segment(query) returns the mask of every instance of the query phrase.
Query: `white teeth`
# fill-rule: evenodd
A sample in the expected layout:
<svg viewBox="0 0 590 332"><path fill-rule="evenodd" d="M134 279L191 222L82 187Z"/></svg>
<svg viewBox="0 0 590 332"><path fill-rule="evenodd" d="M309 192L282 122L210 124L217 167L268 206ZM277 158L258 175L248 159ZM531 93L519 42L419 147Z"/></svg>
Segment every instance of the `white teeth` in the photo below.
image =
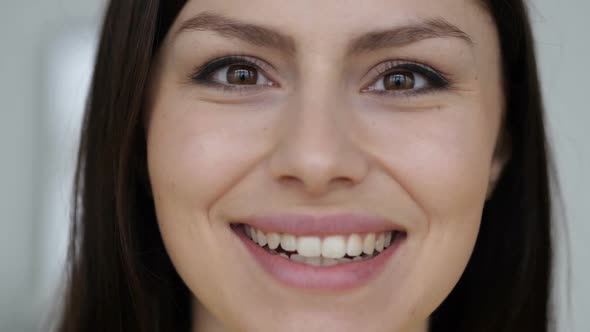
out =
<svg viewBox="0 0 590 332"><path fill-rule="evenodd" d="M358 256L362 254L363 249L363 245L362 238L357 234L353 234L349 236L347 243L347 255L351 257Z"/></svg>
<svg viewBox="0 0 590 332"><path fill-rule="evenodd" d="M296 254L292 254L290 257L291 260L297 262L303 263L306 259L306 257Z"/></svg>
<svg viewBox="0 0 590 332"><path fill-rule="evenodd" d="M258 230L257 233L258 244L262 247L266 245L267 244L267 240L265 235L262 231Z"/></svg>
<svg viewBox="0 0 590 332"><path fill-rule="evenodd" d="M331 266L336 265L340 263L344 263L338 260L329 258L317 257L307 257L300 255L296 254L292 254L290 258L291 260L296 262L301 263L312 266ZM351 260L350 259L346 262L350 262Z"/></svg>
<svg viewBox="0 0 590 332"><path fill-rule="evenodd" d="M269 248L272 249L277 249L280 243L280 235L276 233L269 233L267 236L267 240Z"/></svg>
<svg viewBox="0 0 590 332"><path fill-rule="evenodd" d="M258 231L254 228L252 228L251 231L251 236L252 240L256 243L258 243L257 232Z"/></svg>
<svg viewBox="0 0 590 332"><path fill-rule="evenodd" d="M330 266L337 265L339 262L335 259L322 257L322 261L321 266Z"/></svg>
<svg viewBox="0 0 590 332"><path fill-rule="evenodd" d="M370 233L366 235L364 240L363 243L363 252L368 255L370 255L374 252L375 246L375 237L376 237L374 233Z"/></svg>
<svg viewBox="0 0 590 332"><path fill-rule="evenodd" d="M307 236L297 237L297 252L301 255L307 257L320 257L322 248L321 245L321 240L319 237Z"/></svg>
<svg viewBox="0 0 590 332"><path fill-rule="evenodd" d="M392 238L392 232L386 232L385 238L384 241L384 247L386 248L390 246Z"/></svg>
<svg viewBox="0 0 590 332"><path fill-rule="evenodd" d="M306 257L304 263L306 264L314 266L321 266L322 264L322 257Z"/></svg>
<svg viewBox="0 0 590 332"><path fill-rule="evenodd" d="M364 261L370 259L374 257L374 255L369 255L357 256L351 259L349 258L340 258L336 259L321 257L307 257L297 254L292 254L289 258L290 260L307 265L314 266L330 266L354 262ZM287 256L284 254L278 254L283 257Z"/></svg>
<svg viewBox="0 0 590 332"><path fill-rule="evenodd" d="M344 263L362 261L372 258L390 246L395 240L399 232L368 233L363 236L356 234L352 234L348 236L342 235L335 235L322 238L314 236L302 236L298 237L288 234L281 234L274 232L266 234L262 231L250 226L245 225L244 230L245 234L261 247L268 246L268 250L271 254L280 256L298 262L314 266L330 266ZM276 249L280 247L288 253L278 252Z"/></svg>
<svg viewBox="0 0 590 332"><path fill-rule="evenodd" d="M280 244L283 250L288 251L294 251L298 248L297 247L296 237L292 235L286 234L282 234L281 237Z"/></svg>
<svg viewBox="0 0 590 332"><path fill-rule="evenodd" d="M341 258L345 256L347 247L346 242L344 236L330 236L323 239L322 243L322 247L321 254L323 257L330 258Z"/></svg>
<svg viewBox="0 0 590 332"><path fill-rule="evenodd" d="M378 252L382 252L384 249L384 240L385 236L384 233L380 233L377 237L376 239L375 246L375 250Z"/></svg>

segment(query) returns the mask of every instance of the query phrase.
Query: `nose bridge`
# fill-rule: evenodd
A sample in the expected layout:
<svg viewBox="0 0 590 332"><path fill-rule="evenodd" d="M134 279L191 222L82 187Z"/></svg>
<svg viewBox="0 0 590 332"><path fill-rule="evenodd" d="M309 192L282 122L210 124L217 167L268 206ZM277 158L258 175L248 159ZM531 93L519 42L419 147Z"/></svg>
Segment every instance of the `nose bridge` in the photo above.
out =
<svg viewBox="0 0 590 332"><path fill-rule="evenodd" d="M275 179L283 183L295 183L311 194L319 194L327 191L334 186L348 186L360 182L365 177L368 170L368 165L359 147L354 144L351 121L353 118L352 109L343 96L343 91L334 75L324 68L317 71L313 71L314 75L303 76L298 87L292 94L284 111L283 126L280 142L273 152L270 162L271 171Z"/></svg>

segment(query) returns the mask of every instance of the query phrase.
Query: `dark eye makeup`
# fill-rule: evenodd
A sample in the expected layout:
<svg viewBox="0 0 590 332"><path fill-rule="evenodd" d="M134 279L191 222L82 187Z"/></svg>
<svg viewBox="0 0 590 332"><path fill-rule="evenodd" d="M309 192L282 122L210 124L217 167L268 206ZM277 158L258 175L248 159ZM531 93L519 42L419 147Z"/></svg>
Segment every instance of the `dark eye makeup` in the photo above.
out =
<svg viewBox="0 0 590 332"><path fill-rule="evenodd" d="M360 91L385 96L394 96L398 95L415 96L449 89L451 84L446 75L427 65L408 60L393 60L382 62L370 71L377 77L372 80L370 85ZM215 59L196 69L190 78L192 82L205 87L219 89L224 92L251 91L280 86L269 78L266 72L272 67L266 63L253 57L245 56L227 56ZM251 84L253 81L242 80L250 84L234 84L213 79L218 74L227 67L226 72L232 68L237 68L259 77L263 77L269 82L264 84ZM386 79L386 84L380 82ZM376 88L383 85L383 88ZM235 81L235 71L234 76L233 81Z"/></svg>
<svg viewBox="0 0 590 332"><path fill-rule="evenodd" d="M390 60L382 63L378 65L371 71L377 78L371 81L370 85L362 89L361 91L375 93L379 95L401 95L412 96L446 90L450 89L451 84L446 74L444 74L430 66L409 60ZM388 78L390 82L398 82L399 79L404 79L399 84L389 85L391 87L401 86L408 87L407 79L411 81L410 88L402 89L398 90L394 89L387 89L385 83L379 81L387 80ZM376 88L375 85L383 85L383 89Z"/></svg>
<svg viewBox="0 0 590 332"><path fill-rule="evenodd" d="M233 90L265 88L269 86L277 86L275 83L262 85L258 84L235 84L219 82L212 77L225 67L240 66L242 70L247 69L258 76L262 75L267 76L265 73L265 68L269 68L269 65L255 58L243 56L230 56L211 60L201 67L195 70L195 74L191 75L191 80L193 83L208 87L221 89L229 92Z"/></svg>

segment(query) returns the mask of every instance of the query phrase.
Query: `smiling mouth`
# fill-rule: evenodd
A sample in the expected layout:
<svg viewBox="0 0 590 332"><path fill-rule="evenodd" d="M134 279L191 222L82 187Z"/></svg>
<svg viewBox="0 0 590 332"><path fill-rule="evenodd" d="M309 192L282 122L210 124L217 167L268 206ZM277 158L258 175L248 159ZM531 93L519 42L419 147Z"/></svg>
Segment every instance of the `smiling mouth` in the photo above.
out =
<svg viewBox="0 0 590 332"><path fill-rule="evenodd" d="M294 262L309 266L324 267L371 260L378 256L388 248L405 237L405 232L399 231L389 231L373 233L358 233L323 236L298 236L286 233L266 232L246 224L239 224L237 229L244 233L248 239L256 244L271 255L279 256Z"/></svg>

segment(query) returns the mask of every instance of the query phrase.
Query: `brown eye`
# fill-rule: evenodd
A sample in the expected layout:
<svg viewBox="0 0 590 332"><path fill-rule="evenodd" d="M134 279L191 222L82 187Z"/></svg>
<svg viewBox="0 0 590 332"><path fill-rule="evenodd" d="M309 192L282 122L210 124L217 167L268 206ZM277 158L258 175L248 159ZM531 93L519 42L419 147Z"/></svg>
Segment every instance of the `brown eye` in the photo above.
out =
<svg viewBox="0 0 590 332"><path fill-rule="evenodd" d="M415 86L415 81L413 73L408 71L397 71L386 75L383 78L383 85L385 90L412 90Z"/></svg>
<svg viewBox="0 0 590 332"><path fill-rule="evenodd" d="M255 85L258 80L258 73L256 69L251 66L245 65L232 65L228 67L226 77L228 83L236 85Z"/></svg>
<svg viewBox="0 0 590 332"><path fill-rule="evenodd" d="M428 66L417 63L407 62L393 61L380 64L379 67L372 70L375 79L372 84L362 90L364 92L370 92L387 97L393 97L402 95L414 97L427 92L437 92L449 89L450 83L445 77L436 70Z"/></svg>

